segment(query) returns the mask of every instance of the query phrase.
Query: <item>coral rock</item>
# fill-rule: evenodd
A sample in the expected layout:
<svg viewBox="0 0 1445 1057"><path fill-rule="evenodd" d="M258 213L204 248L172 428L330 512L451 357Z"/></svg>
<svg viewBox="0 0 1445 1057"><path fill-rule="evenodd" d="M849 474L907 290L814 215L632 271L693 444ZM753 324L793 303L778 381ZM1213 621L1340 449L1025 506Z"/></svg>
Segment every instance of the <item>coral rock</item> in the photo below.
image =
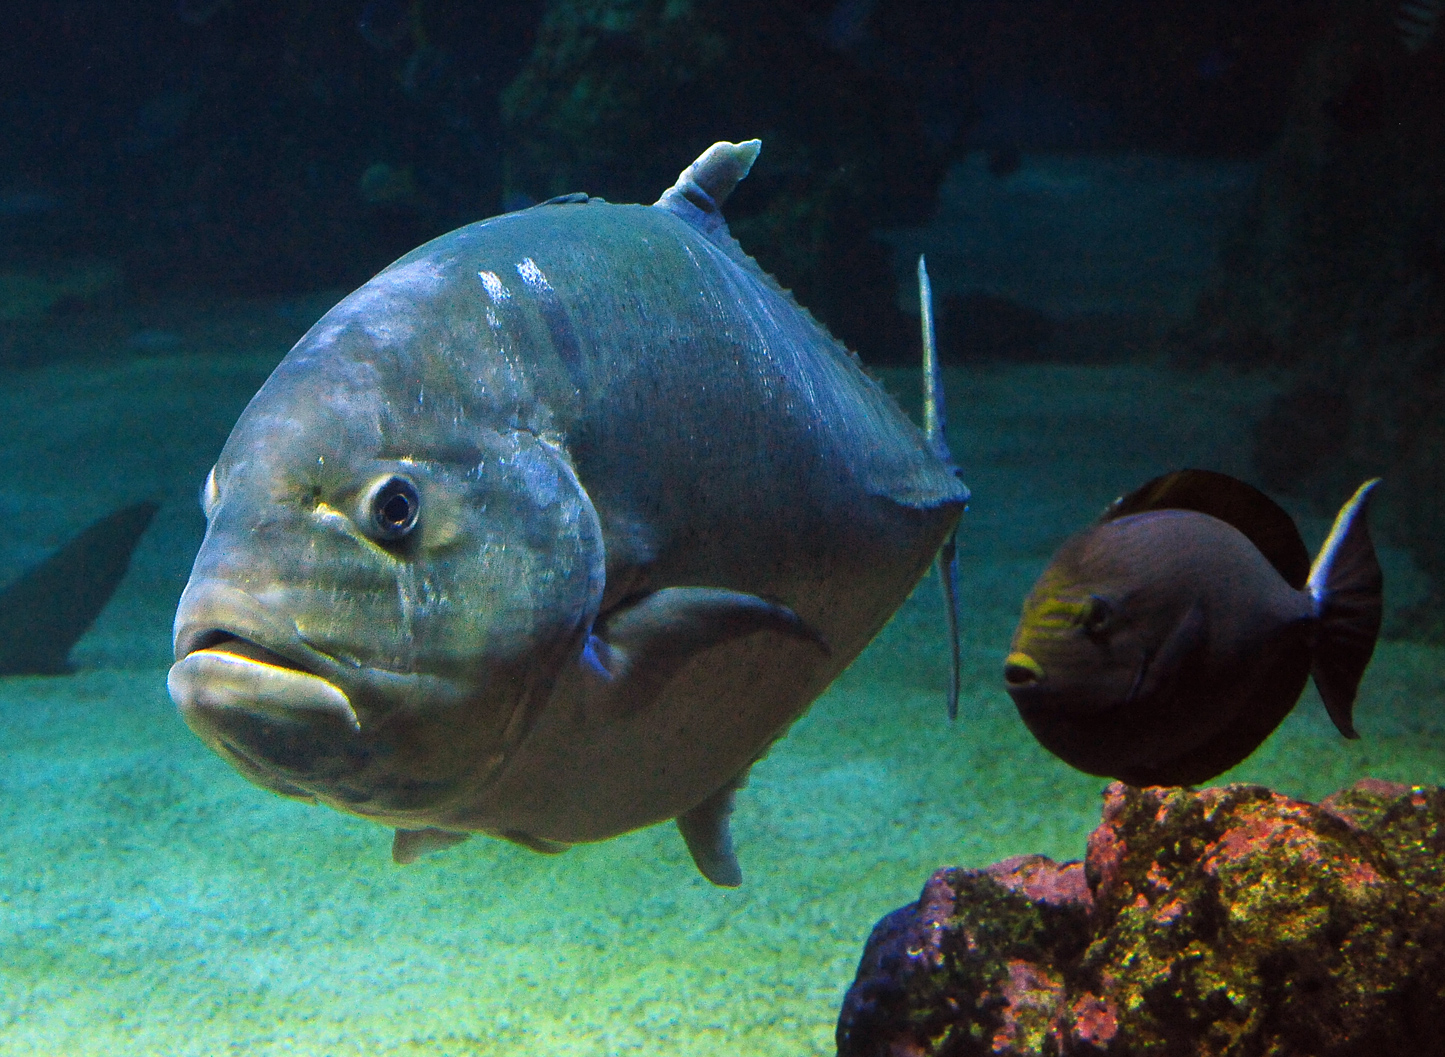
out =
<svg viewBox="0 0 1445 1057"><path fill-rule="evenodd" d="M891 913L874 928L840 1017L837 1035L839 1057L1006 1055L1196 1055L1271 1054L1325 1057L1445 1054L1445 794L1445 790L1415 788L1367 779L1315 806L1248 784L1194 791L1109 785L1100 826L1090 835L1086 862L1057 864L1041 856L1015 857L984 870L941 869L930 878L919 902Z"/></svg>

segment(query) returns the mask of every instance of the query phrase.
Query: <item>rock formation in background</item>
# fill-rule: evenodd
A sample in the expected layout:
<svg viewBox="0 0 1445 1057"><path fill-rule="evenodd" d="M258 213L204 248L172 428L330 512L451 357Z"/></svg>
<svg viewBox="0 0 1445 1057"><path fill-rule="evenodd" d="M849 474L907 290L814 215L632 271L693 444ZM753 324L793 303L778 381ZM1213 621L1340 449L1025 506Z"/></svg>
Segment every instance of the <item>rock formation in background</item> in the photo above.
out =
<svg viewBox="0 0 1445 1057"><path fill-rule="evenodd" d="M892 913L874 927L836 1029L839 1057L998 1057L1273 1054L1319 1057L1431 1057L1445 1050L1445 795L1445 790L1365 780L1315 806L1248 784L1194 791L1109 785L1101 824L1090 837L1085 862L1058 864L1042 856L1020 856L981 870L941 869L930 878L919 901Z"/></svg>
<svg viewBox="0 0 1445 1057"><path fill-rule="evenodd" d="M1389 0L1337 0L1301 69L1288 122L1269 159L1252 209L1226 257L1222 278L1200 303L1193 351L1204 357L1248 365L1291 367L1295 381L1258 426L1255 461L1264 487L1307 495L1321 504L1360 476L1384 476L1379 514L1388 535L1408 546L1433 580L1435 594L1411 632L1445 633L1440 604L1445 595L1445 226L1445 38L1422 32L1421 5Z"/></svg>

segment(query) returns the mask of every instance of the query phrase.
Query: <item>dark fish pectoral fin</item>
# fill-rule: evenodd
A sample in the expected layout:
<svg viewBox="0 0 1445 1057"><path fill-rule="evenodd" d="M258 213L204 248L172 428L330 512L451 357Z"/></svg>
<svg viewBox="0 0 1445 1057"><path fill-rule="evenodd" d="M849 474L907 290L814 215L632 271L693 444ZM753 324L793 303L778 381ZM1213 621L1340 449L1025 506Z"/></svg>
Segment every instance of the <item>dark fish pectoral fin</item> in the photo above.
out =
<svg viewBox="0 0 1445 1057"><path fill-rule="evenodd" d="M631 714L650 705L685 664L705 650L757 632L769 631L809 643L825 657L830 651L823 637L788 608L753 595L723 589L674 587L658 590L605 616L584 650L583 662L605 675L605 690L598 690L612 698L608 710L615 715Z"/></svg>
<svg viewBox="0 0 1445 1057"><path fill-rule="evenodd" d="M1140 699L1152 697L1160 692L1167 682L1178 677L1193 653L1207 645L1207 622L1203 608L1196 603L1190 605L1179 621L1157 648L1143 657L1126 702L1130 704Z"/></svg>
<svg viewBox="0 0 1445 1057"><path fill-rule="evenodd" d="M428 827L420 829L395 829L392 850L393 862L400 865L412 863L422 856L451 847L468 839L470 834Z"/></svg>
<svg viewBox="0 0 1445 1057"><path fill-rule="evenodd" d="M700 873L713 884L722 887L738 887L742 881L742 873L735 854L729 826L730 817L734 808L735 793L741 782L733 782L709 797L700 804L677 818L676 823L691 856Z"/></svg>
<svg viewBox="0 0 1445 1057"><path fill-rule="evenodd" d="M1383 578L1368 530L1367 516L1370 497L1379 480L1365 481L1338 514L1333 527L1311 569L1307 584L1320 623L1311 672L1327 711L1341 734L1349 739L1357 737L1351 716L1359 684L1373 652L1382 621Z"/></svg>

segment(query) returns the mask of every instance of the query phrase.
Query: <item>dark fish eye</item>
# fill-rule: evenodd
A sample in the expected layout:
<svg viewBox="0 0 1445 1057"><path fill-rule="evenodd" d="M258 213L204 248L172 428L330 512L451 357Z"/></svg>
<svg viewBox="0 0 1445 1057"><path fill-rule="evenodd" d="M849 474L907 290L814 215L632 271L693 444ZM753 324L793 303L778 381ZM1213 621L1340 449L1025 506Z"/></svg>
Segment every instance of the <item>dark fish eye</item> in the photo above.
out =
<svg viewBox="0 0 1445 1057"><path fill-rule="evenodd" d="M369 505L372 530L383 541L394 541L406 536L417 525L420 509L420 497L414 484L405 477L394 475L382 481L374 488Z"/></svg>
<svg viewBox="0 0 1445 1057"><path fill-rule="evenodd" d="M1113 606L1103 597L1096 595L1090 595L1088 603L1081 616L1080 623L1085 633L1093 638L1107 634L1113 622Z"/></svg>

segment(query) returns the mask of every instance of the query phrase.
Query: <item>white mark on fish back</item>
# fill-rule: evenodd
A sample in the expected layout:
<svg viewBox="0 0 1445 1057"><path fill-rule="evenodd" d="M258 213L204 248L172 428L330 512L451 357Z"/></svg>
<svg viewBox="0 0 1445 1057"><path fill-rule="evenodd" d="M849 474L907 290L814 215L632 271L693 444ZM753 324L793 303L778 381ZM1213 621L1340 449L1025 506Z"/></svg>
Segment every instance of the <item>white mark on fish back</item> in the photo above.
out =
<svg viewBox="0 0 1445 1057"><path fill-rule="evenodd" d="M491 303L485 307L485 319L488 326L494 331L501 329L501 321L495 307L511 298L511 294L497 274L486 270L480 270L477 274L486 293Z"/></svg>
<svg viewBox="0 0 1445 1057"><path fill-rule="evenodd" d="M517 263L516 270L525 284L539 293L553 293L552 288L546 277L539 267L532 258L528 257Z"/></svg>
<svg viewBox="0 0 1445 1057"><path fill-rule="evenodd" d="M478 272L478 276L486 292L494 304L510 299L511 295L497 274L490 271L482 270Z"/></svg>

